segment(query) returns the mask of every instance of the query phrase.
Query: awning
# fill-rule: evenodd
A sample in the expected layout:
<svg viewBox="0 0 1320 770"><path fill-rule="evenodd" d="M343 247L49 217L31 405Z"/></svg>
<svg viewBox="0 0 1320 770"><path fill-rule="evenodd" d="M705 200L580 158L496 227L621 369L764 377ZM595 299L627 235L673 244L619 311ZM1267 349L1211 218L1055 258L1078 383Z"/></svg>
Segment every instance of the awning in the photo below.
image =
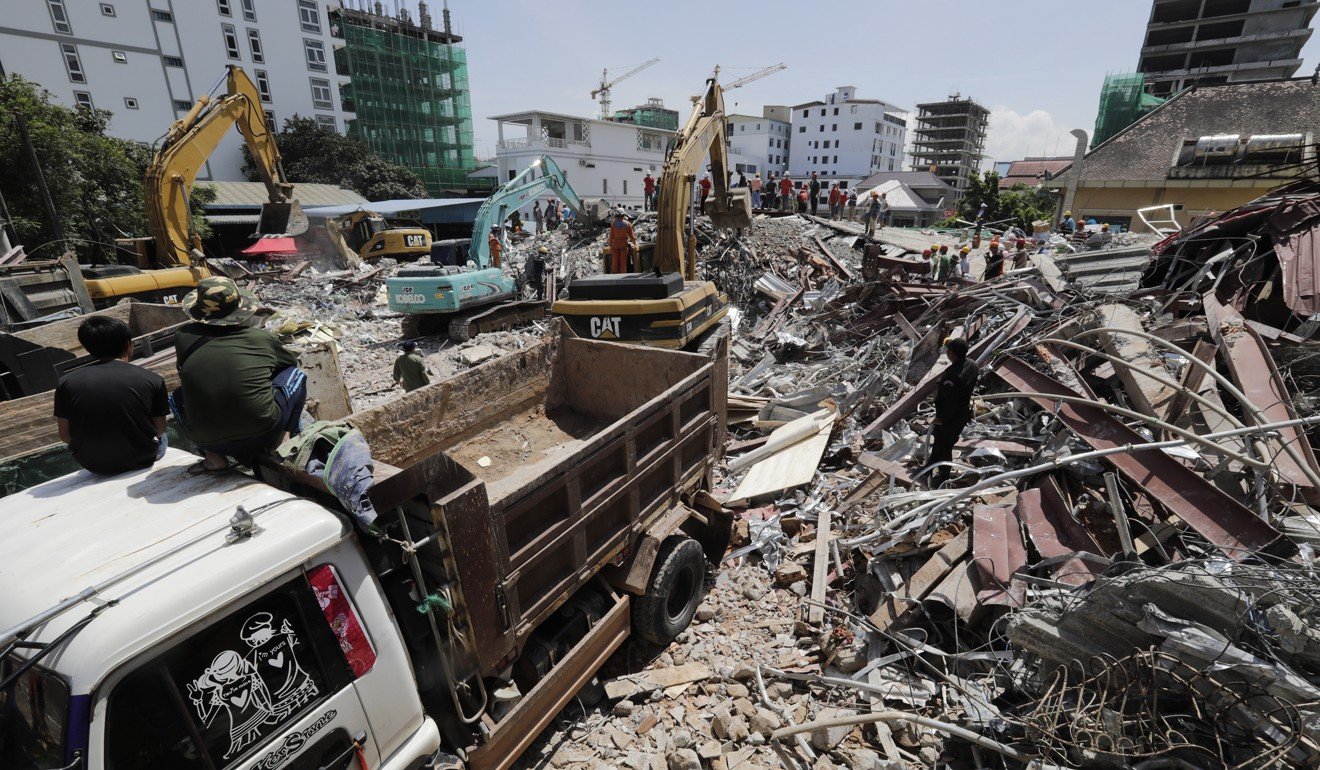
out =
<svg viewBox="0 0 1320 770"><path fill-rule="evenodd" d="M299 250L293 237L277 237L262 237L250 246L242 250L243 255L296 254Z"/></svg>

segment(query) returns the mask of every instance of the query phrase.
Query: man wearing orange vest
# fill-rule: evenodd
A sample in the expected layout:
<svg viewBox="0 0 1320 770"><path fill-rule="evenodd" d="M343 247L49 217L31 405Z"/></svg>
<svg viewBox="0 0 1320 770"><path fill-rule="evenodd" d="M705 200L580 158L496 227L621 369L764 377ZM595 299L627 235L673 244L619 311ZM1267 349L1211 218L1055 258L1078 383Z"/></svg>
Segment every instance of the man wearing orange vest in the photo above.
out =
<svg viewBox="0 0 1320 770"><path fill-rule="evenodd" d="M622 211L617 211L609 233L610 267L610 273L616 274L628 272L630 246L636 246L637 238L631 225L626 219Z"/></svg>

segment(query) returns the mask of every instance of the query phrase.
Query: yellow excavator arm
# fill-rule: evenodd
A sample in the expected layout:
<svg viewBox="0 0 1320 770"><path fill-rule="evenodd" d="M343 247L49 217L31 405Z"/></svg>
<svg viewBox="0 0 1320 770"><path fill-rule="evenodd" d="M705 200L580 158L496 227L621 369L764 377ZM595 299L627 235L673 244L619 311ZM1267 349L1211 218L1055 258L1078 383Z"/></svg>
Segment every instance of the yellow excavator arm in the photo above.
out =
<svg viewBox="0 0 1320 770"><path fill-rule="evenodd" d="M694 111L679 135L665 162L660 179L661 194L657 204L658 216L654 263L661 272L680 272L688 282L696 279L695 238L691 231L685 235L685 225L692 200L692 187L702 162L709 153L713 189L707 210L717 228L747 228L751 223L750 197L746 189L730 189L728 185L728 156L726 136L727 121L724 109L722 90L715 78L710 78L703 95L694 100Z"/></svg>
<svg viewBox="0 0 1320 770"><path fill-rule="evenodd" d="M161 141L145 175L146 210L151 233L155 240L158 262L163 266L189 265L202 256L202 241L190 225L189 194L197 174L231 126L236 126L244 138L268 191L268 201L263 207L257 234L278 234L297 235L307 231L308 222L293 194L293 186L284 177L272 127L267 123L257 88L240 67L229 65L226 77L227 89L225 94L213 100L209 95L202 95L187 114L173 124Z"/></svg>

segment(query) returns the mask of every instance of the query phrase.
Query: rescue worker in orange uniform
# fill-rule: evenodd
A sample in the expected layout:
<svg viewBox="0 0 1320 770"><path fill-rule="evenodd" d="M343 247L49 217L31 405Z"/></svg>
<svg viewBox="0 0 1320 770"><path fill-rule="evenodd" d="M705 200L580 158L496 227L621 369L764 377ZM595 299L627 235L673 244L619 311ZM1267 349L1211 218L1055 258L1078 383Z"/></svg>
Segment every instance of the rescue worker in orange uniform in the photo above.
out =
<svg viewBox="0 0 1320 770"><path fill-rule="evenodd" d="M502 245L499 239L499 232L500 228L498 226L491 229L488 236L488 250L493 267L500 268L502 265Z"/></svg>
<svg viewBox="0 0 1320 770"><path fill-rule="evenodd" d="M610 273L616 274L628 272L630 248L636 245L637 239L634 230L622 211L617 211L615 215L609 234L610 266Z"/></svg>

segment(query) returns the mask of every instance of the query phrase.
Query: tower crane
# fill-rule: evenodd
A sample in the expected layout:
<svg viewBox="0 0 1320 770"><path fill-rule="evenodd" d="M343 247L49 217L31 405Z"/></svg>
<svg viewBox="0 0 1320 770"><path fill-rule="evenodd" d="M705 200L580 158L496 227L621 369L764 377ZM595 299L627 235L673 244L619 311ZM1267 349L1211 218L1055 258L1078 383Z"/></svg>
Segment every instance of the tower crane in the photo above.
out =
<svg viewBox="0 0 1320 770"><path fill-rule="evenodd" d="M726 91L740 87L783 70L788 66L782 62L765 68L733 81L722 87Z"/></svg>
<svg viewBox="0 0 1320 770"><path fill-rule="evenodd" d="M608 70L602 70L601 81L598 88L591 90L591 98L599 98L601 109L601 119L608 119L610 115L610 92L612 87L622 81L661 61L656 57L636 66L611 81L608 77Z"/></svg>

